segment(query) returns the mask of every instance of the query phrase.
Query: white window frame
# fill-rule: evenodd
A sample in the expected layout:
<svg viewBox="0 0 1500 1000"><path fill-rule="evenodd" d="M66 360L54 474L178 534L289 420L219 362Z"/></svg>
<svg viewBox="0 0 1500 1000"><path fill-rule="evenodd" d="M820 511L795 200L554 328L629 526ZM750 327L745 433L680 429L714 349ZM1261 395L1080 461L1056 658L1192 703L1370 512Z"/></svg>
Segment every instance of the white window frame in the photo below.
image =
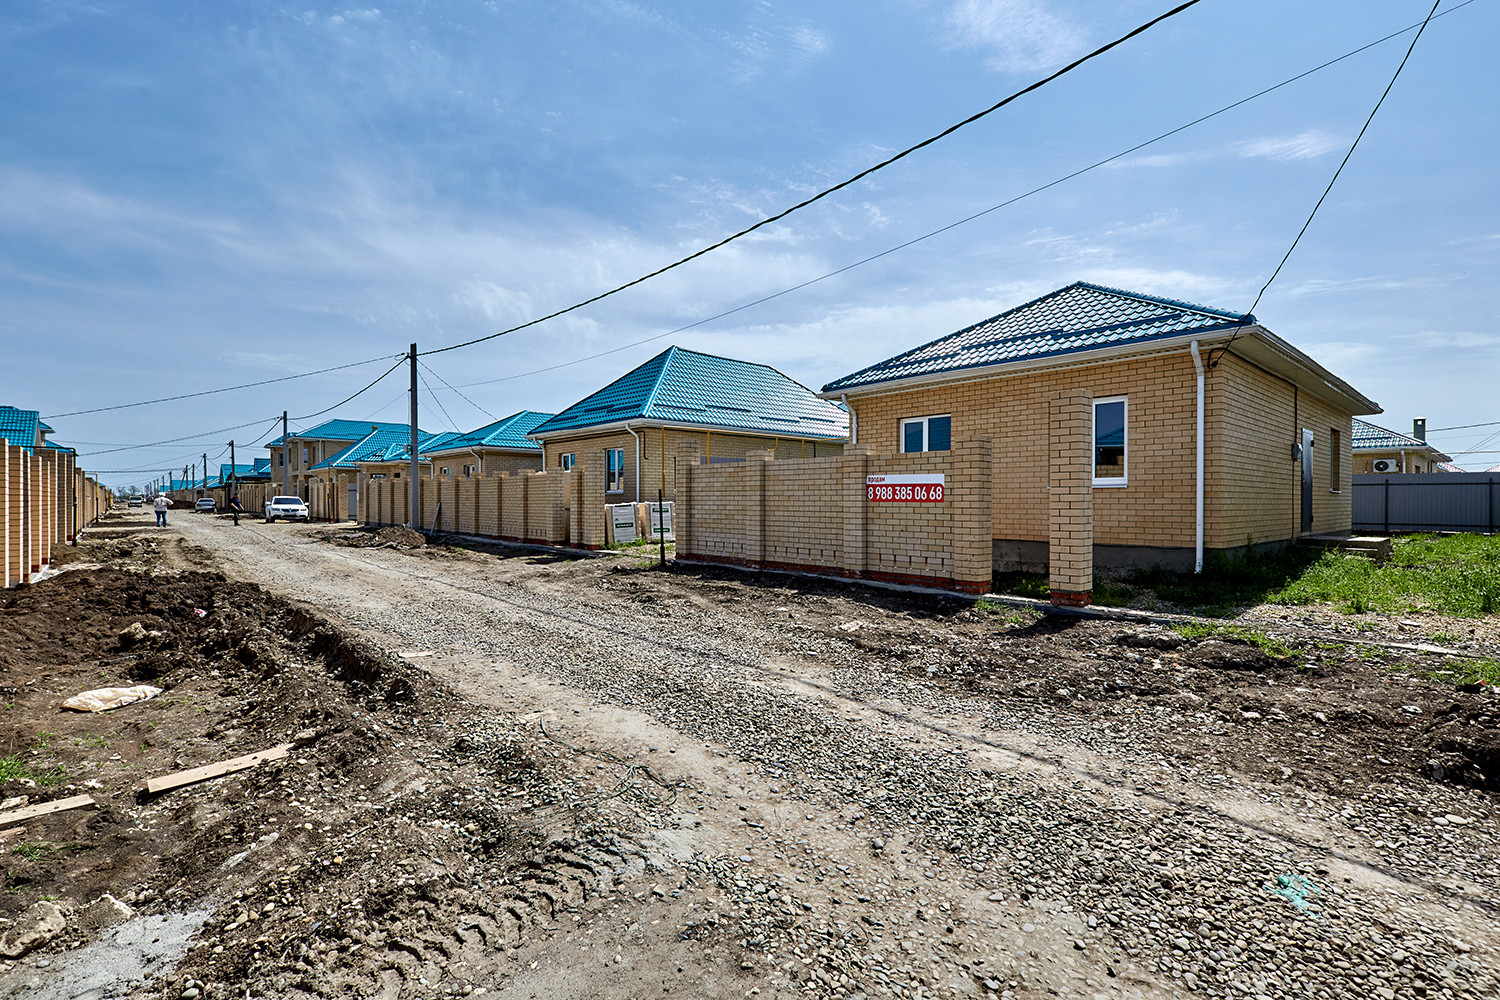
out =
<svg viewBox="0 0 1500 1000"><path fill-rule="evenodd" d="M478 465L463 465L463 472L464 478L473 478L477 473L478 469Z"/></svg>
<svg viewBox="0 0 1500 1000"><path fill-rule="evenodd" d="M1091 473L1097 473L1097 410L1100 405L1116 403L1121 403L1123 408L1122 434L1123 458L1124 474L1117 477L1103 477L1093 474L1091 483L1095 487L1115 488L1128 486L1129 458L1130 451L1129 438L1129 408L1128 397L1124 395L1100 397L1094 398L1091 413L1090 452L1091 464Z"/></svg>
<svg viewBox="0 0 1500 1000"><path fill-rule="evenodd" d="M576 463L576 453L563 453L559 455L559 466L563 472L571 471Z"/></svg>
<svg viewBox="0 0 1500 1000"><path fill-rule="evenodd" d="M625 448L620 448L606 449L606 493L625 493ZM612 456L617 460L614 469L610 468Z"/></svg>
<svg viewBox="0 0 1500 1000"><path fill-rule="evenodd" d="M904 418L899 421L898 435L901 453L919 453L906 451L906 427L911 424L920 424L922 428L922 447L919 452L927 452L931 450L927 447L929 442L929 421L933 419L948 418L950 422L950 451L952 443L952 420L951 413L941 413L912 418Z"/></svg>

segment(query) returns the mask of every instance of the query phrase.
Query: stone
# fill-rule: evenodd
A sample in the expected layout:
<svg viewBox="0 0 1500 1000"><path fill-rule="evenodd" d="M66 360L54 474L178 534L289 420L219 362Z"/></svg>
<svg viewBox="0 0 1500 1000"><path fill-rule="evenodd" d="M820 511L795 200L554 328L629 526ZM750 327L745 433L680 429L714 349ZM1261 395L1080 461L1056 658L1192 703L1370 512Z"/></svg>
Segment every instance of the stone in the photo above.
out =
<svg viewBox="0 0 1500 1000"><path fill-rule="evenodd" d="M66 927L66 920L62 909L50 901L39 901L25 911L0 939L0 957L15 959L45 945L61 934Z"/></svg>
<svg viewBox="0 0 1500 1000"><path fill-rule="evenodd" d="M80 927L88 931L97 931L123 922L130 919L135 915L133 909L111 895L105 894L89 904L79 913L77 921Z"/></svg>

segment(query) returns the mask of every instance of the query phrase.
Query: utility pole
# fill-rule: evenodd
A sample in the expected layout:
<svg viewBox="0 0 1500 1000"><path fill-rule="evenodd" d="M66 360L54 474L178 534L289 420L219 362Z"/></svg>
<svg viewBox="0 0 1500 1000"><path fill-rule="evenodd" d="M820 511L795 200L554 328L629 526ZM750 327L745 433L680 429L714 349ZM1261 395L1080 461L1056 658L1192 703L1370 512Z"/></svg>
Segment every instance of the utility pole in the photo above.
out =
<svg viewBox="0 0 1500 1000"><path fill-rule="evenodd" d="M418 444L418 389L417 344L412 342L409 353L410 371L410 428L409 441L410 463L409 510L410 514L409 525L413 530L420 530L420 502Z"/></svg>
<svg viewBox="0 0 1500 1000"><path fill-rule="evenodd" d="M288 493L288 482L290 447L288 440L288 422L287 411L284 410L282 416L282 451L281 455L282 463L282 477L283 495Z"/></svg>
<svg viewBox="0 0 1500 1000"><path fill-rule="evenodd" d="M233 523L235 527L239 525L238 505L235 501L237 477L237 472L235 464L235 444L232 439L229 443L231 461L230 466L230 485L227 492L227 496L233 517Z"/></svg>
<svg viewBox="0 0 1500 1000"><path fill-rule="evenodd" d="M207 472L208 465L206 453L202 454L203 461L204 489L206 494L208 489Z"/></svg>

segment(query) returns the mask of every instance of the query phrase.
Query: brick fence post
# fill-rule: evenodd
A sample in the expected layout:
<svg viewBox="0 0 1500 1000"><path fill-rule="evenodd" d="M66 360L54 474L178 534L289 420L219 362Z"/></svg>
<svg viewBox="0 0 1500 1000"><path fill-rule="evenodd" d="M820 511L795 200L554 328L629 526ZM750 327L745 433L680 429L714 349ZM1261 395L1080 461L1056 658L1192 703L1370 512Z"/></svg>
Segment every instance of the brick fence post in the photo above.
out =
<svg viewBox="0 0 1500 1000"><path fill-rule="evenodd" d="M1049 427L1049 582L1052 604L1064 606L1085 606L1091 603L1093 578L1092 441L1092 393L1085 389L1055 395L1050 402Z"/></svg>
<svg viewBox="0 0 1500 1000"><path fill-rule="evenodd" d="M746 453L746 472L749 478L746 484L746 498L752 508L744 512L747 531L745 558L750 565L761 569L765 566L767 553L766 539L767 485L767 466L774 458L775 450L753 450Z"/></svg>
<svg viewBox="0 0 1500 1000"><path fill-rule="evenodd" d="M857 578L863 576L868 568L866 479L868 475L870 456L873 450L870 445L848 445L838 460L838 468L843 519L843 549L840 568L843 575Z"/></svg>
<svg viewBox="0 0 1500 1000"><path fill-rule="evenodd" d="M949 481L945 491L945 504L949 506L949 520L952 534L954 586L959 590L971 593L985 593L991 588L993 574L992 463L992 442L988 437L962 443L951 452Z"/></svg>
<svg viewBox="0 0 1500 1000"><path fill-rule="evenodd" d="M581 544L588 549L603 549L607 543L605 502L607 452L600 451L582 456L579 461L582 466L582 481L580 503Z"/></svg>
<svg viewBox="0 0 1500 1000"><path fill-rule="evenodd" d="M696 441L690 440L683 444L675 461L674 475L675 495L673 514L673 531L675 539L675 552L679 557L692 558L694 548L695 506L697 491L697 481L696 474L701 461L701 453Z"/></svg>

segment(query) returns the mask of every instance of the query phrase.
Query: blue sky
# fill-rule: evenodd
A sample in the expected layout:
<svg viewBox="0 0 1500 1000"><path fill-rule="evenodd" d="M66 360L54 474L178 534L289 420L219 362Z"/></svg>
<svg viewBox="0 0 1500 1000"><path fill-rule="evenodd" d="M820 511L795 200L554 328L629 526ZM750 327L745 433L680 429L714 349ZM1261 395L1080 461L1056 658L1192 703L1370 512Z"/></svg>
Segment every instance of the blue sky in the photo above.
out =
<svg viewBox="0 0 1500 1000"><path fill-rule="evenodd" d="M0 8L0 400L51 414L256 380L478 337L590 296L726 235L959 120L1171 6L1130 0L878 0L781 4L771 0L395 3L374 8L227 2L11 2ZM442 378L490 414L560 409L671 344L772 364L811 387L1079 279L1243 311L1276 265L1400 60L1406 34L1135 154L875 262L697 328L544 374L507 378L664 334L882 251L1016 196L1418 21L1430 5L1392 0L1239 3L1209 0L1067 77L806 211L661 279L537 328L427 360L443 411L424 398L424 430L469 429L491 418L437 381ZM1298 251L1256 310L1257 318L1385 407L1376 422L1406 432L1417 414L1437 428L1499 419L1500 338L1492 305L1500 277L1500 218L1494 172L1500 138L1494 0L1479 0L1434 21ZM93 469L177 468L206 449L212 461L231 435L131 452L106 449L264 420L232 435L249 443L285 408L295 416L329 406L381 373L378 365L217 396L50 421ZM402 371L332 415L405 420ZM1500 447L1493 427L1433 436L1448 451ZM1499 451L1459 457L1469 469L1500 463ZM149 474L107 474L111 484L145 482Z"/></svg>

